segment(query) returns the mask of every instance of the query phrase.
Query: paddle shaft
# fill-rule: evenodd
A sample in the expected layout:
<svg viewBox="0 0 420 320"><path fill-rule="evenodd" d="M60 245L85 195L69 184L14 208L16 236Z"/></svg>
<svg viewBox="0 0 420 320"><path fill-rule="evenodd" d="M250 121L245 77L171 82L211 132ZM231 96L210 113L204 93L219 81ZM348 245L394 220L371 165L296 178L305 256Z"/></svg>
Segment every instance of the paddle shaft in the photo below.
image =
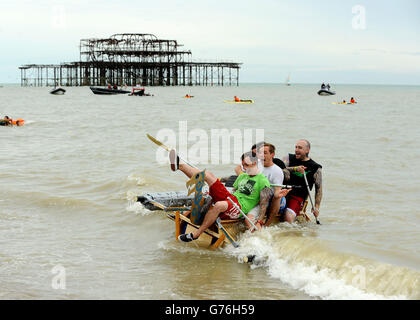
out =
<svg viewBox="0 0 420 320"><path fill-rule="evenodd" d="M230 197L227 197L228 200L233 204L236 209L240 211L240 213L244 216L256 231L258 231L258 229L255 224L251 221L251 219L247 217L247 215L243 213L243 212L237 205Z"/></svg>
<svg viewBox="0 0 420 320"><path fill-rule="evenodd" d="M304 178L308 193L309 198L311 203L312 209L314 212L314 206L311 195L308 183L306 176L306 173L303 174ZM321 224L320 223L318 219L315 215L315 213L313 213L317 224Z"/></svg>
<svg viewBox="0 0 420 320"><path fill-rule="evenodd" d="M218 226L222 231L225 235L226 237L236 249L237 248L239 247L239 244L234 241L232 237L223 226L221 223L220 218L219 216L216 220L216 223Z"/></svg>
<svg viewBox="0 0 420 320"><path fill-rule="evenodd" d="M171 151L171 149L158 140L148 134L147 133L147 137L153 142L164 149L169 152ZM195 165L189 163L185 160L182 158L177 154L178 158L188 165L196 169L198 169L198 167L194 166Z"/></svg>
<svg viewBox="0 0 420 320"><path fill-rule="evenodd" d="M275 184L270 184L271 187L281 187L285 189L300 188L302 187L300 186L291 185Z"/></svg>

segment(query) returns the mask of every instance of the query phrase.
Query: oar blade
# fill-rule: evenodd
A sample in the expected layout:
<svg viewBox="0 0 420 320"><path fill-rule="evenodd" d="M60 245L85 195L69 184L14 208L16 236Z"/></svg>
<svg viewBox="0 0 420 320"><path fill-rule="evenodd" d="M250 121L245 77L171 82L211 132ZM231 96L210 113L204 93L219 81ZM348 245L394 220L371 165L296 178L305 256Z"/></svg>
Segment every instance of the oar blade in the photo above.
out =
<svg viewBox="0 0 420 320"><path fill-rule="evenodd" d="M165 145L161 142L153 137L151 135L147 134L147 137L153 142L157 145L163 148L169 152L170 152L170 149Z"/></svg>

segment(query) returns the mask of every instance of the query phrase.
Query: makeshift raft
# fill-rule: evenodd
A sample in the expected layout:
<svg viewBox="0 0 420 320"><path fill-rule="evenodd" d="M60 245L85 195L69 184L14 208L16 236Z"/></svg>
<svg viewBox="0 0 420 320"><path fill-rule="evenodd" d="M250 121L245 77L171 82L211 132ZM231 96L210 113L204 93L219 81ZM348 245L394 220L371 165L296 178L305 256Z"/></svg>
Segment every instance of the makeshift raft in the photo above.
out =
<svg viewBox="0 0 420 320"><path fill-rule="evenodd" d="M159 192L151 193L146 193L137 197L137 201L141 203L147 210L161 210L166 212L168 218L175 223L175 239L178 240L178 235L193 232L199 228L210 205L212 198L207 192L203 192L204 182L204 170L187 182L188 191ZM245 232L247 229L242 219L238 220L220 220L220 225L216 223L202 233L199 238L187 244L206 248L215 249L236 241L241 233ZM272 218L272 224L280 223L280 216L278 215ZM306 202L301 216L306 217ZM233 179L228 179L226 186L229 188Z"/></svg>

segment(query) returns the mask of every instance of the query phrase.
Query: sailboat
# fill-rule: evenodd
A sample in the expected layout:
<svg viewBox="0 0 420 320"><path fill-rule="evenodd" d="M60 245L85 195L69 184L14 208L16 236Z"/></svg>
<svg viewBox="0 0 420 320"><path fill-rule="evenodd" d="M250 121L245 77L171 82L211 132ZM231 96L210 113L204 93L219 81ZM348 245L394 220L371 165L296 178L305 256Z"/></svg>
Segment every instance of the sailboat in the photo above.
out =
<svg viewBox="0 0 420 320"><path fill-rule="evenodd" d="M286 80L285 84L286 86L290 86L291 85L290 82L290 72Z"/></svg>

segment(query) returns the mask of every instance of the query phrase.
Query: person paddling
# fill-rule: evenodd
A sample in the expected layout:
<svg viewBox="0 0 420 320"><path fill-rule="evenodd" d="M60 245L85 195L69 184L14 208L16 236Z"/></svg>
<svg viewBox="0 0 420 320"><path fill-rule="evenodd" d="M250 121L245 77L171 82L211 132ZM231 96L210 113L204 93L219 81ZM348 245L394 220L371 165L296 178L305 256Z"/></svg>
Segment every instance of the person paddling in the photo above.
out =
<svg viewBox="0 0 420 320"><path fill-rule="evenodd" d="M256 153L248 152L242 156L246 173L241 174L236 180L234 184L234 189L238 191L231 194L214 174L207 170L205 172L205 180L209 186L209 193L212 198L213 204L205 215L203 222L199 228L192 233L182 234L177 238L183 242L189 242L195 240L208 228L212 225L220 215L221 219L240 219L241 213L231 202L229 198L237 204L235 205L246 214L260 202L260 191L265 188L270 187L270 183L264 175L260 173L257 164ZM171 150L169 155L172 171L180 170L190 178L201 171L185 163L180 163L180 159L177 155L175 150Z"/></svg>
<svg viewBox="0 0 420 320"><path fill-rule="evenodd" d="M240 102L241 100L236 96L234 96L234 101L236 102Z"/></svg>
<svg viewBox="0 0 420 320"><path fill-rule="evenodd" d="M302 139L295 144L295 153L284 157L283 159L290 173L290 185L300 185L302 188L295 188L286 196L287 204L287 208L285 212L284 220L290 223L294 222L297 216L299 215L305 200L309 196L308 188L311 189L315 186L315 204L312 212L317 219L320 213L319 210L322 197L322 166L309 157L311 146L308 140ZM306 174L307 179L303 178ZM308 186L306 183L307 180Z"/></svg>
<svg viewBox="0 0 420 320"><path fill-rule="evenodd" d="M13 123L13 120L11 119L7 116L4 117L4 118L0 120L0 126L9 126L10 124L10 127Z"/></svg>
<svg viewBox="0 0 420 320"><path fill-rule="evenodd" d="M352 103L352 104L356 103L355 99L352 97L351 96L350 103Z"/></svg>

